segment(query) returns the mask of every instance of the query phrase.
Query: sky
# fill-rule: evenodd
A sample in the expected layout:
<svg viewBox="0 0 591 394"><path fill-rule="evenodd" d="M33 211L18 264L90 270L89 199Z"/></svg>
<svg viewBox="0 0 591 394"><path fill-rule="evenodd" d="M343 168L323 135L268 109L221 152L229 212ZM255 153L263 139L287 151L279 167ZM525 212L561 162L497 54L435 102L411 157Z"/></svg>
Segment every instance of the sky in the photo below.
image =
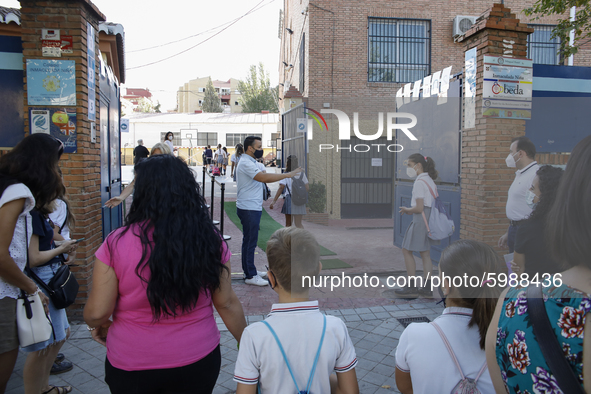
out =
<svg viewBox="0 0 591 394"><path fill-rule="evenodd" d="M262 62L269 73L272 85L277 85L280 41L278 35L279 11L283 4L283 0L227 0L221 1L199 0L149 0L135 1L113 0L92 0L109 21L123 25L125 32L125 49L126 81L123 88L148 88L153 94L153 102L160 101L162 112L176 107L176 92L182 84L199 77L211 76L213 80L244 79L247 75L250 66ZM196 47L168 60L144 67L133 69L138 66L157 61L186 50L196 45ZM0 6L20 8L19 0L0 0ZM253 9L258 9L229 26L229 23ZM161 45L187 38L169 45ZM151 47L155 48L143 51L137 51ZM197 45L208 38L203 44Z"/></svg>

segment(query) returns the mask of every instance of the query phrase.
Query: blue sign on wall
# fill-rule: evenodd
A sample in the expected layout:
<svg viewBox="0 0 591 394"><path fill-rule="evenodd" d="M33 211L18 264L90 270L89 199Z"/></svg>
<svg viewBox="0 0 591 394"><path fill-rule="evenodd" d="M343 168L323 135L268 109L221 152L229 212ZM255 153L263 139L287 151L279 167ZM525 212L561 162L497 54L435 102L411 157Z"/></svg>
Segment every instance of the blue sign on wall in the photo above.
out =
<svg viewBox="0 0 591 394"><path fill-rule="evenodd" d="M27 76L28 105L76 106L76 100L75 61L71 60L28 59L26 64Z"/></svg>
<svg viewBox="0 0 591 394"><path fill-rule="evenodd" d="M12 148L24 138L23 79L22 44L20 37L6 36L0 36L0 117L1 121L0 132L0 148Z"/></svg>

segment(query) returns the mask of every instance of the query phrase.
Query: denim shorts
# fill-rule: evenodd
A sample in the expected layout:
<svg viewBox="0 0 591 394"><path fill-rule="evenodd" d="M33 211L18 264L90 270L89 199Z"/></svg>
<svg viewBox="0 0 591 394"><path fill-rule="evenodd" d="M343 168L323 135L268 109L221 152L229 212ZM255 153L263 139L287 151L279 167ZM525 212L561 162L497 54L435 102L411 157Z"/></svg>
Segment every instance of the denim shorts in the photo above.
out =
<svg viewBox="0 0 591 394"><path fill-rule="evenodd" d="M55 336L55 341L53 335L51 335L48 341L35 344L22 348L23 351L28 352L38 351L44 349L55 342L59 342L65 340L67 331L70 326L66 314L66 309L56 309L50 298L49 307L49 312ZM48 265L49 266L33 267L32 269L40 279L47 283L51 280L62 263L61 262ZM40 286L39 287L45 295L49 297L48 293Z"/></svg>

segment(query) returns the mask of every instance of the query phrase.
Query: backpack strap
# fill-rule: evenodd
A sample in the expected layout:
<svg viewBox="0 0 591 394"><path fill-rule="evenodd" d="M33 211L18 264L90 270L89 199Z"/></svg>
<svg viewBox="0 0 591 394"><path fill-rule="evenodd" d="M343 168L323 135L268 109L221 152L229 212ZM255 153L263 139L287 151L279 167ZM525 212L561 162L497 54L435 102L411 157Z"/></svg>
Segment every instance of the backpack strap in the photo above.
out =
<svg viewBox="0 0 591 394"><path fill-rule="evenodd" d="M428 222L426 218L426 216L424 212L424 211L423 209L422 215L425 225L427 229L428 234L431 235L431 233Z"/></svg>
<svg viewBox="0 0 591 394"><path fill-rule="evenodd" d="M320 341L316 355L314 361L307 385L306 393L309 393L310 387L314 376L323 342L325 336L326 328L326 315L323 315L324 324L323 325L323 329ZM276 333L270 325L264 320L261 322L266 325L269 330L270 330L276 341L282 354L284 360L287 366L295 386L298 394L301 392L298 386L294 375L282 345ZM259 388L259 394L260 392L260 386Z"/></svg>
<svg viewBox="0 0 591 394"><path fill-rule="evenodd" d="M447 338L439 326L434 322L429 323L435 328L442 339L457 368L460 373L462 380L466 379L466 378L462 371L458 361L452 348ZM486 369L487 365L486 360L478 374L474 380L474 383L476 383Z"/></svg>
<svg viewBox="0 0 591 394"><path fill-rule="evenodd" d="M428 182L423 179L420 179L420 181L424 182L427 186L431 194L434 199L438 198L438 194L437 190L435 190L435 194L432 189L428 183Z"/></svg>
<svg viewBox="0 0 591 394"><path fill-rule="evenodd" d="M430 324L435 328L442 339L446 347L456 366L461 376L462 380L466 379L465 378L458 361L452 348L448 340L445 335L441 329L435 322L431 322Z"/></svg>

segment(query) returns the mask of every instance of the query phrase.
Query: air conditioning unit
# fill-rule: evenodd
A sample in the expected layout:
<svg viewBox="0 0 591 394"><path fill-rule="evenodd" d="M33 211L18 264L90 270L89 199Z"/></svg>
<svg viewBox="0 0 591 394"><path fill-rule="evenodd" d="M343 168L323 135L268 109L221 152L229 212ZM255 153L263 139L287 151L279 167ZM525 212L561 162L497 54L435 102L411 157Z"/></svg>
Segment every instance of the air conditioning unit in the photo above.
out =
<svg viewBox="0 0 591 394"><path fill-rule="evenodd" d="M454 18L453 27L453 37L457 36L462 35L468 31L476 21L479 18L476 16L470 16L458 15Z"/></svg>

